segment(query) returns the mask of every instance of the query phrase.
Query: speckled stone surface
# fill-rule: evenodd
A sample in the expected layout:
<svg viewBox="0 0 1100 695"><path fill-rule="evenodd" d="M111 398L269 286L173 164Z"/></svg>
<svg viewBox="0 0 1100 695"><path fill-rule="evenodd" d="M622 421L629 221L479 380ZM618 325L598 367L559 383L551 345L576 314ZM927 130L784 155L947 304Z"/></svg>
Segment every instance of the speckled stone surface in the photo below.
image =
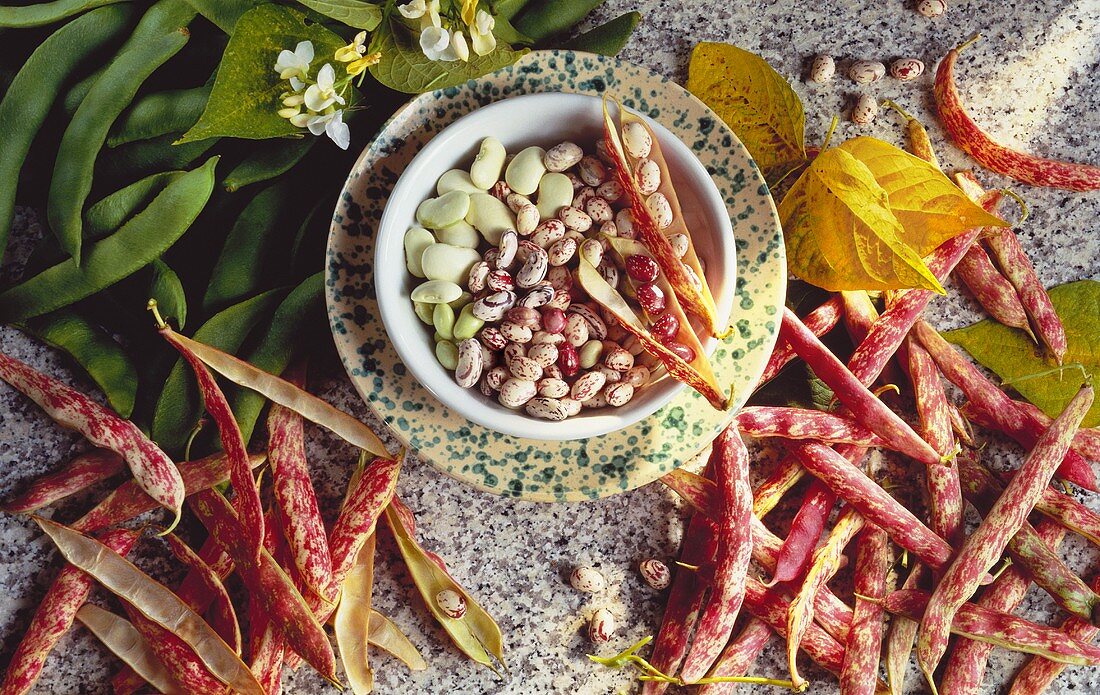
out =
<svg viewBox="0 0 1100 695"><path fill-rule="evenodd" d="M381 655L374 661L377 693L569 693L592 695L630 690L628 675L600 669L583 658L590 648L582 633L584 615L604 604L617 614L621 631L602 652L611 653L658 628L663 599L642 584L633 568L644 556L674 557L681 533L682 510L659 484L598 502L546 505L499 499L464 487L411 459L401 479L400 492L419 518L423 543L446 558L455 574L499 620L506 636L510 678L503 683L461 658L417 601L388 541L381 543L375 594L377 605L401 625L433 665L427 671L411 675L396 661ZM918 16L906 0L840 0L814 3L630 2L611 0L592 19L600 21L638 6L646 19L622 56L683 81L691 47L699 40L731 41L762 54L791 80L807 107L807 142L820 142L833 114L846 115L858 88L842 76L825 86L805 84L803 77L815 52L830 52L843 68L847 60L917 56L931 67L949 48L979 30L988 38L967 51L960 63L963 96L978 120L1000 139L1043 155L1100 162L1098 63L1100 59L1100 8L1095 0L1053 0L1039 3L957 2L937 21ZM1017 187L1031 204L1031 216L1019 234L1047 285L1100 275L1100 244L1096 235L1100 196ZM4 664L58 565L42 535L25 519L0 514L0 667ZM7 496L28 480L59 465L80 445L78 438L55 427L32 405L0 386L0 496ZM50 658L36 693L103 693L116 664L84 631L76 628ZM926 76L913 83L881 82L867 89L877 97L892 97L928 124L946 167L968 167L967 158L945 141L930 115L930 78ZM348 447L311 428L310 451L320 495L335 505L355 457ZM12 329L1 329L0 349L85 388L55 353L36 346ZM952 290L950 297L936 300L928 315L943 329L967 324L979 317L972 302ZM596 598L579 595L567 586L568 569L576 563L597 563L611 581L608 591ZM1001 693L1021 659L998 649L991 660L983 693ZM1056 683L1053 692L1100 692L1100 670L1071 669ZM364 413L345 378L336 374L316 386L337 405ZM1071 538L1062 548L1069 565L1089 577L1097 572L1097 553ZM286 692L311 694L337 692L304 669L286 680ZM1020 614L1043 621L1060 621L1049 600L1032 589ZM178 577L154 543L138 555L138 563L167 580ZM786 670L775 641L754 669L757 674L779 676ZM885 113L864 132L899 142L898 121ZM988 459L1007 466L1019 465L1018 449L993 445ZM836 692L834 679L811 670L813 694ZM35 231L24 216L17 224L15 257ZM59 516L66 519L96 496L92 494L60 509ZM839 136L854 136L858 128L842 119ZM923 692L913 670L906 690ZM776 692L770 688L745 688L741 692ZM1007 183L985 175L990 186Z"/></svg>

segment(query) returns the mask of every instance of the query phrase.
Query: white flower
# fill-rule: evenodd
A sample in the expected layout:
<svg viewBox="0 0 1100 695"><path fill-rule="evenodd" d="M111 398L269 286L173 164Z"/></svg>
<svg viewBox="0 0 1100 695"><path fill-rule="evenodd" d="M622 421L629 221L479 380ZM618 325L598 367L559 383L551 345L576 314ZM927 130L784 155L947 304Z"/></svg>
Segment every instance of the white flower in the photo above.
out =
<svg viewBox="0 0 1100 695"><path fill-rule="evenodd" d="M398 11L405 17L411 19L416 19L422 17L428 10L426 0L413 0L397 7Z"/></svg>
<svg viewBox="0 0 1100 695"><path fill-rule="evenodd" d="M306 90L304 96L305 105L310 111L321 112L336 102L344 106L345 100L336 93L334 88L335 72L331 64L326 63L317 73L317 83L309 86Z"/></svg>
<svg viewBox="0 0 1100 695"><path fill-rule="evenodd" d="M292 79L307 77L310 64L314 57L314 48L311 41L306 40L298 43L294 51L286 50L281 51L274 67L275 71L279 73L281 79Z"/></svg>
<svg viewBox="0 0 1100 695"><path fill-rule="evenodd" d="M469 26L473 51L479 56L483 56L492 52L496 46L496 39L492 32L495 26L495 19L488 13L480 9L477 13L475 22Z"/></svg>
<svg viewBox="0 0 1100 695"><path fill-rule="evenodd" d="M298 128L307 127L308 123L315 115L304 111L304 113L299 113L289 118L291 124Z"/></svg>
<svg viewBox="0 0 1100 695"><path fill-rule="evenodd" d="M308 121L307 126L312 134L319 135L323 132L339 147L346 150L350 143L350 131L348 127L343 121L343 110L335 110L329 113L314 115Z"/></svg>
<svg viewBox="0 0 1100 695"><path fill-rule="evenodd" d="M461 31L455 31L452 36L452 49L455 55L456 59L464 61L469 61L470 52L465 37Z"/></svg>
<svg viewBox="0 0 1100 695"><path fill-rule="evenodd" d="M421 31L420 38L420 46L425 55L431 60L449 60L443 55L454 52L450 48L450 34L448 30L442 27L428 26Z"/></svg>
<svg viewBox="0 0 1100 695"><path fill-rule="evenodd" d="M438 28L442 26L440 15L440 0L428 0L426 14L420 18L421 20L420 25L422 30L427 27L433 26Z"/></svg>
<svg viewBox="0 0 1100 695"><path fill-rule="evenodd" d="M302 80L297 77L290 77L289 80L292 89L296 92L300 92L307 86Z"/></svg>

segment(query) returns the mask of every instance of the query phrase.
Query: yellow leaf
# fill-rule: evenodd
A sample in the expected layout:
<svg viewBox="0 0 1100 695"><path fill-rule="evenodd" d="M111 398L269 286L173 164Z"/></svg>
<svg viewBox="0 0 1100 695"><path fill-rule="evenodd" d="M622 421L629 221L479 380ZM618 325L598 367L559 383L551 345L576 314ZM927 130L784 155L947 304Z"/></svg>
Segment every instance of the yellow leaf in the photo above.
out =
<svg viewBox="0 0 1100 695"><path fill-rule="evenodd" d="M728 44L705 42L695 45L690 62L687 89L712 109L736 133L771 184L805 160L804 137L805 116L800 100L785 80L765 61L757 55Z"/></svg>
<svg viewBox="0 0 1100 695"><path fill-rule="evenodd" d="M872 137L857 137L838 146L867 166L877 182L887 192L890 209L904 230L903 238L907 245L923 257L949 239L968 229L991 226L1009 226L1006 222L991 214L975 203L935 166L890 144Z"/></svg>
<svg viewBox="0 0 1100 695"><path fill-rule="evenodd" d="M779 207L791 272L806 281L829 290L926 288L941 293L945 291L916 252L904 242L905 229L890 209L888 192L876 181L871 169L841 148L831 148L817 157L787 193Z"/></svg>

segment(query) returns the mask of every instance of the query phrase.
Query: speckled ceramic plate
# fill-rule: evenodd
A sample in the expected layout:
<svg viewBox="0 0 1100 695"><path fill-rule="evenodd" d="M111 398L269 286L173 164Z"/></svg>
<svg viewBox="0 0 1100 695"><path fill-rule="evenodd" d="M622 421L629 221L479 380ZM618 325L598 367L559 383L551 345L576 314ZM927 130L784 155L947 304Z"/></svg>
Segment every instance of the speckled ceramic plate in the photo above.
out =
<svg viewBox="0 0 1100 695"><path fill-rule="evenodd" d="M718 412L693 390L684 389L665 407L633 426L600 437L560 442L534 441L507 436L470 422L439 403L407 370L388 341L378 313L372 277L374 235L390 190L407 164L426 142L452 121L481 106L519 94L558 91L611 96L660 122L689 146L711 174L729 210L737 246L737 293L729 323L736 329L718 347L711 360L720 383L734 385L735 409L743 404L755 386L776 338L786 284L786 269L782 236L774 205L757 167L737 138L712 111L678 85L646 69L613 58L565 51L534 51L510 67L460 86L419 95L400 109L359 157L342 191L330 231L326 271L327 308L337 347L355 388L400 441L446 473L485 491L537 501L565 501L597 498L640 487L676 468L704 448L728 421L734 411Z"/></svg>

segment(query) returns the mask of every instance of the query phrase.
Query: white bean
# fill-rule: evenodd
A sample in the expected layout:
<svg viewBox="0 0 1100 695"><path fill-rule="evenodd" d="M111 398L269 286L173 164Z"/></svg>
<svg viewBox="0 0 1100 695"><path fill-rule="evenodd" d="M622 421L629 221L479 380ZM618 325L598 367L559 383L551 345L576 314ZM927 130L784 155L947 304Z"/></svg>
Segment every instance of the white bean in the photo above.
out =
<svg viewBox="0 0 1100 695"><path fill-rule="evenodd" d="M539 180L537 203L537 208L541 219L549 219L554 218L562 207L570 204L574 196L573 184L569 177L560 173L547 173Z"/></svg>
<svg viewBox="0 0 1100 695"><path fill-rule="evenodd" d="M425 248L436 242L431 232L421 227L411 227L406 233L404 239L404 249L407 269L413 275L421 278L425 277L421 262L421 257Z"/></svg>
<svg viewBox="0 0 1100 695"><path fill-rule="evenodd" d="M494 246L498 244L502 233L507 230L515 228L515 219L508 207L498 199L486 193L479 193L469 196L470 202L469 209L464 220L478 230L488 243Z"/></svg>
<svg viewBox="0 0 1100 695"><path fill-rule="evenodd" d="M476 229L475 229L463 219L437 231L437 237L440 242L461 247L476 249L480 242L480 237Z"/></svg>
<svg viewBox="0 0 1100 695"><path fill-rule="evenodd" d="M543 160L545 152L541 147L533 146L521 151L509 162L505 171L505 180L513 191L525 195L529 195L535 192L542 177L546 170Z"/></svg>
<svg viewBox="0 0 1100 695"><path fill-rule="evenodd" d="M440 280L430 280L419 285L413 289L410 296L413 301L429 304L447 303L459 298L462 293L462 288L456 283Z"/></svg>
<svg viewBox="0 0 1100 695"><path fill-rule="evenodd" d="M500 177L507 153L501 142L493 137L486 137L482 142L478 153L471 167L470 176L473 185L483 190L488 190Z"/></svg>
<svg viewBox="0 0 1100 695"><path fill-rule="evenodd" d="M436 185L437 195L442 195L448 192L456 190L465 192L471 194L484 191L473 184L468 172L460 169L453 169L446 172L441 176Z"/></svg>
<svg viewBox="0 0 1100 695"><path fill-rule="evenodd" d="M482 260L480 254L474 249L462 247L441 243L435 243L426 247L422 253L421 260L421 266L425 277L431 280L443 280L454 283L459 284L468 279L472 266Z"/></svg>
<svg viewBox="0 0 1100 695"><path fill-rule="evenodd" d="M432 229L440 229L450 225L464 218L471 208L471 195L461 190L452 190L438 197L425 200L418 207L416 213L416 219L422 226Z"/></svg>

